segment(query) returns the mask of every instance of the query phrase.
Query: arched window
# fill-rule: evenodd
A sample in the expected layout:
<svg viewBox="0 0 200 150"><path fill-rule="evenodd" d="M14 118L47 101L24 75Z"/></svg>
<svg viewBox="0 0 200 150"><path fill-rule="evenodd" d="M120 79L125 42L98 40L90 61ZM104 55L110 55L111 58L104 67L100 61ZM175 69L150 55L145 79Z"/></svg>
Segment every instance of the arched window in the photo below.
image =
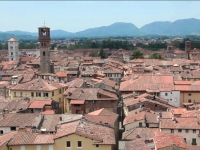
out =
<svg viewBox="0 0 200 150"><path fill-rule="evenodd" d="M43 51L43 56L45 56L45 51Z"/></svg>

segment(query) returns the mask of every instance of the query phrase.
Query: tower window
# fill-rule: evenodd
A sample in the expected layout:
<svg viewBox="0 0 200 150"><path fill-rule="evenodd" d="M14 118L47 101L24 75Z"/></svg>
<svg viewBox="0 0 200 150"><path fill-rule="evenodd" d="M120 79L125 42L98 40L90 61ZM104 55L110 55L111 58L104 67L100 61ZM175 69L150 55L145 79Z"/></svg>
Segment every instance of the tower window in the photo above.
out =
<svg viewBox="0 0 200 150"><path fill-rule="evenodd" d="M45 56L45 51L43 51L43 56Z"/></svg>

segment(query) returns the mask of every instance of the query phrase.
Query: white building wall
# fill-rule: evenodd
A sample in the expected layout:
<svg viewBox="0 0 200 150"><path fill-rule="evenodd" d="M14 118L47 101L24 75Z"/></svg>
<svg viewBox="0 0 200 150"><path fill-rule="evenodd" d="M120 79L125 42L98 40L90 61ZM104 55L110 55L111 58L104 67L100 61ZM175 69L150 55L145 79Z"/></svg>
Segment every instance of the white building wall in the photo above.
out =
<svg viewBox="0 0 200 150"><path fill-rule="evenodd" d="M180 91L165 91L167 92L164 91L162 92L160 92L160 97L165 99L168 100L168 104L178 107L180 106Z"/></svg>
<svg viewBox="0 0 200 150"><path fill-rule="evenodd" d="M0 127L0 130L3 130L3 134L6 134L12 132L10 127ZM18 127L16 127L16 130L18 130Z"/></svg>
<svg viewBox="0 0 200 150"><path fill-rule="evenodd" d="M146 127L146 123L145 120L138 120L140 121L136 121L132 123L128 124L124 126L125 128L125 130L129 130L134 128L139 127L139 123L141 122L142 123L142 127Z"/></svg>
<svg viewBox="0 0 200 150"><path fill-rule="evenodd" d="M192 145L192 139L195 138L196 140L197 146L200 146L200 137L198 137L199 132L197 129L195 134L194 132L193 134L193 130L189 130L188 134L187 132L186 134L186 130L184 129L183 128L181 133L177 131L179 130L178 129L174 129L174 134L181 136L184 138L186 138L186 141L187 145ZM161 129L161 132L167 133L171 133L171 129Z"/></svg>
<svg viewBox="0 0 200 150"><path fill-rule="evenodd" d="M12 42L14 41L11 42L10 40L8 43L9 60L10 61L18 61L19 59L19 49L18 44L19 46L18 41Z"/></svg>

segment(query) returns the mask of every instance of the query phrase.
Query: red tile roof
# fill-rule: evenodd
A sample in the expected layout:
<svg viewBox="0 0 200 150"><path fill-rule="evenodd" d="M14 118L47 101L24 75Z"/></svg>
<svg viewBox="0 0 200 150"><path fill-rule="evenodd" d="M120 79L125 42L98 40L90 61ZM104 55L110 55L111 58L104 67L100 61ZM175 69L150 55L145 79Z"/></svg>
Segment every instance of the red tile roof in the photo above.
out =
<svg viewBox="0 0 200 150"><path fill-rule="evenodd" d="M172 91L170 90L174 89L173 78L173 76L161 75L153 75L155 76L150 75L146 75L144 76L140 76L139 78L135 79L128 80L123 82L121 82L120 87L120 91L140 91L153 90L168 91Z"/></svg>
<svg viewBox="0 0 200 150"><path fill-rule="evenodd" d="M58 72L57 71L56 76L61 77L67 77L67 73L65 72Z"/></svg>
<svg viewBox="0 0 200 150"><path fill-rule="evenodd" d="M184 140L183 137L173 134L165 134L163 135L154 137L153 140L156 148L159 149L172 146L175 145L177 147L178 147L182 148L187 149L187 145Z"/></svg>
<svg viewBox="0 0 200 150"><path fill-rule="evenodd" d="M0 149L9 142L9 140L13 138L17 132L15 131L13 132L11 132L0 136Z"/></svg>
<svg viewBox="0 0 200 150"><path fill-rule="evenodd" d="M51 105L52 101L53 100L30 100L30 104L28 108L33 108L40 109L44 108L45 105Z"/></svg>
<svg viewBox="0 0 200 150"><path fill-rule="evenodd" d="M160 123L160 128L163 129L200 129L200 125L198 123L198 119L196 118L185 118L181 117L183 118L176 118L177 121L174 121L170 118L164 118L166 119L162 118L159 120L161 120Z"/></svg>
<svg viewBox="0 0 200 150"><path fill-rule="evenodd" d="M46 110L42 112L40 113L42 114L55 114L54 110Z"/></svg>
<svg viewBox="0 0 200 150"><path fill-rule="evenodd" d="M84 104L85 102L85 100L72 100L71 99L70 104Z"/></svg>
<svg viewBox="0 0 200 150"><path fill-rule="evenodd" d="M129 116L126 116L123 122L123 125L126 125L132 123L136 121L145 120L145 112L141 112L138 114L133 115Z"/></svg>

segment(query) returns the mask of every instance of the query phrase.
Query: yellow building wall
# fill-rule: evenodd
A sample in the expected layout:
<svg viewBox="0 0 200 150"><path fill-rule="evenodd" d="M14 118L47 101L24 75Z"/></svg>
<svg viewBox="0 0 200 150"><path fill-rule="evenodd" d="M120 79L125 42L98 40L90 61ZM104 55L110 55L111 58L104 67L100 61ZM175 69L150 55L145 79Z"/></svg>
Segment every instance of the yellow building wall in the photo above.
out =
<svg viewBox="0 0 200 150"><path fill-rule="evenodd" d="M70 106L71 108L71 106L68 99L66 97L65 95L63 99L64 99L64 113L72 114L71 113Z"/></svg>
<svg viewBox="0 0 200 150"><path fill-rule="evenodd" d="M7 146L8 145L4 145L4 146L0 148L0 150L9 150Z"/></svg>
<svg viewBox="0 0 200 150"><path fill-rule="evenodd" d="M195 102L200 102L200 98L199 100L200 96L200 92L191 92L183 91L185 92L180 92L180 106L183 107L183 103L188 103L188 100L191 100L192 104L195 100ZM192 95L189 95L190 94Z"/></svg>
<svg viewBox="0 0 200 150"><path fill-rule="evenodd" d="M59 102L59 107L62 108L62 112L64 109L64 98L63 93L65 90L65 88L60 88L62 89L58 89L51 91L45 91L41 90L35 91L18 90L14 90L10 89L9 93L10 99L11 100L21 99L27 97L31 99L38 100L51 100L51 99L56 101ZM41 97L37 97L36 94L36 92L40 92L41 93ZM48 97L44 97L43 94L44 93L48 93ZM34 97L32 97L31 93L34 92ZM52 95L53 93L51 92L54 92L54 96ZM14 93L16 92L16 97ZM21 97L21 93L22 91L22 95Z"/></svg>
<svg viewBox="0 0 200 150"><path fill-rule="evenodd" d="M91 139L80 136L75 134L72 134L61 138L55 139L54 148L54 150L80 150L78 149L85 150L112 150L112 146L110 145L99 145L99 147L96 147L95 143L94 146L93 143L97 141ZM66 145L66 141L70 141L71 143L71 148L67 148ZM78 141L82 141L82 148L78 148L77 145Z"/></svg>
<svg viewBox="0 0 200 150"><path fill-rule="evenodd" d="M49 150L49 145L53 145L53 150L114 150L112 145L99 145L99 147L96 147L96 145L92 143L96 142L98 141L94 140L80 136L75 134L72 134L70 135L56 139L54 140L54 144L45 144L41 145L40 144L41 148L40 150ZM37 150L37 145L23 145L25 146L25 150ZM13 150L21 150L21 145L17 145L15 146L8 146L8 148L6 147L8 149L1 149L4 150L10 150L11 147L12 149ZM70 140L71 146L70 148L66 147L66 142ZM78 148L78 141L81 141L82 143L82 147L80 148Z"/></svg>
<svg viewBox="0 0 200 150"><path fill-rule="evenodd" d="M25 146L25 150L37 150L37 145L22 145ZM11 147L12 149L13 150L21 150L21 145L17 145L15 146L11 146L7 147L10 148L6 150L10 150ZM40 144L41 148L40 150L49 150L49 145L51 144L47 145L49 144L45 145L41 145ZM39 145L39 144L38 143L38 145ZM54 150L55 150L55 149L54 148Z"/></svg>

